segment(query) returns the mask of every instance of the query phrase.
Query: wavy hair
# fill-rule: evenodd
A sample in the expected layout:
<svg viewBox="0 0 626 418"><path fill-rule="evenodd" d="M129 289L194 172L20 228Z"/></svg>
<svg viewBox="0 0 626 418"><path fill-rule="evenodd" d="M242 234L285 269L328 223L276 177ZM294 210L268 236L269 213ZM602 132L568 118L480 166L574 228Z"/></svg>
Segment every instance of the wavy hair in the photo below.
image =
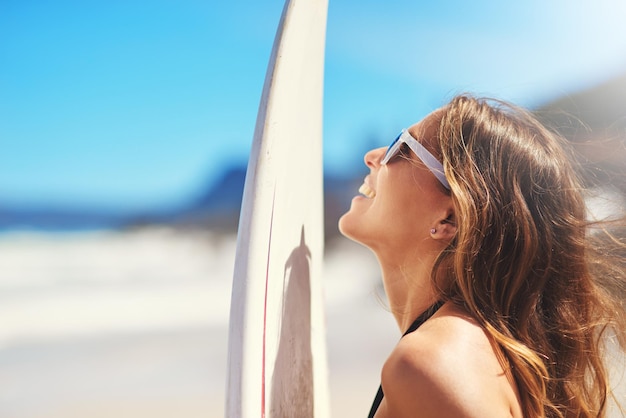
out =
<svg viewBox="0 0 626 418"><path fill-rule="evenodd" d="M604 361L604 341L610 337L618 337L623 351L625 344L626 314L617 289L624 290L625 272L623 259L616 255L610 260L609 247L624 250L624 242L610 235L605 239L590 231L593 226L587 219L583 189L565 140L539 123L530 112L504 102L461 95L444 107L439 123L438 136L445 172L450 184L456 212L457 234L447 249L439 256L433 271L433 280L442 300L450 300L463 306L484 327L507 374L516 383L524 417L605 417L610 389L608 371Z"/></svg>

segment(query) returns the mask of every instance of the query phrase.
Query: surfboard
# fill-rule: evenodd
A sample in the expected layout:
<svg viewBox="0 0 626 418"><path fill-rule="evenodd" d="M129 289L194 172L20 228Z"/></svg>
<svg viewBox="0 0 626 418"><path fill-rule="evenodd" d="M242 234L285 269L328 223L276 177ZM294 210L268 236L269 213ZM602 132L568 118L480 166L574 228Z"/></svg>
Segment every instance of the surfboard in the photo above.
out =
<svg viewBox="0 0 626 418"><path fill-rule="evenodd" d="M327 0L286 0L276 35L264 83L247 171L239 223L230 312L226 398L226 416L230 418L253 417L329 417L326 347L321 283L323 250L322 100L324 49L327 11Z"/></svg>

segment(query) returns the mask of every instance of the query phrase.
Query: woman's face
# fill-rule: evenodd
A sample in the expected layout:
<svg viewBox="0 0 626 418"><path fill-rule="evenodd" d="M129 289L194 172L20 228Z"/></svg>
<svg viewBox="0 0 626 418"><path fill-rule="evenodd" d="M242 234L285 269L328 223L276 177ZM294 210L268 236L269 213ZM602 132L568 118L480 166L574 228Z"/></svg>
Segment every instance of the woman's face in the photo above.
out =
<svg viewBox="0 0 626 418"><path fill-rule="evenodd" d="M428 240L431 235L431 229L436 227L441 218L445 219L446 213L451 207L451 197L429 169L410 151L389 161L386 165L379 164L388 148L384 147L371 150L365 155L364 160L370 172L364 179L364 186L360 188L361 195L354 197L349 210L339 221L339 230L346 236L367 246L380 255L389 251L395 254L414 248L422 240ZM438 145L434 143L438 119L436 112L409 128L409 133L439 159Z"/></svg>

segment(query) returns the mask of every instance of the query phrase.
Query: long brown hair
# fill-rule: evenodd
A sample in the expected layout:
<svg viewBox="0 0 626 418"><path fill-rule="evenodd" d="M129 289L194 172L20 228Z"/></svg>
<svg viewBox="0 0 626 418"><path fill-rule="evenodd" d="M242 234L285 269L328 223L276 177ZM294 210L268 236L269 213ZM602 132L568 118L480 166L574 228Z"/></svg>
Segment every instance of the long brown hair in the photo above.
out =
<svg viewBox="0 0 626 418"><path fill-rule="evenodd" d="M605 417L610 388L607 368L603 361L603 343L608 335L618 336L624 349L626 314L617 292L625 278L623 260L607 262L607 239L598 244L598 233L592 233L587 218L584 194L565 141L542 125L527 111L503 102L462 95L455 98L443 108L438 133L445 173L449 181L456 212L457 235L435 264L433 279L442 299L461 304L483 326L493 343L502 365L516 383L524 417ZM610 244L624 250L624 243L612 236ZM605 286L608 278L613 278L612 287Z"/></svg>

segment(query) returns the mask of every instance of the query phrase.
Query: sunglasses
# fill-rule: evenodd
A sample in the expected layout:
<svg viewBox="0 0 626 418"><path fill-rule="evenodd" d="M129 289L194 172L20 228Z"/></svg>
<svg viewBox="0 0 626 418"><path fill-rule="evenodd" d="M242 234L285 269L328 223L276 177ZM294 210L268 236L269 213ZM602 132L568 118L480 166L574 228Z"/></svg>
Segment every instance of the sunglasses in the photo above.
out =
<svg viewBox="0 0 626 418"><path fill-rule="evenodd" d="M446 189L450 190L450 186L445 176L443 166L430 152L405 129L401 132L388 148L385 155L379 164L383 165L387 164L391 159L399 154L403 144L407 144L409 147L426 166L436 177L439 181Z"/></svg>

